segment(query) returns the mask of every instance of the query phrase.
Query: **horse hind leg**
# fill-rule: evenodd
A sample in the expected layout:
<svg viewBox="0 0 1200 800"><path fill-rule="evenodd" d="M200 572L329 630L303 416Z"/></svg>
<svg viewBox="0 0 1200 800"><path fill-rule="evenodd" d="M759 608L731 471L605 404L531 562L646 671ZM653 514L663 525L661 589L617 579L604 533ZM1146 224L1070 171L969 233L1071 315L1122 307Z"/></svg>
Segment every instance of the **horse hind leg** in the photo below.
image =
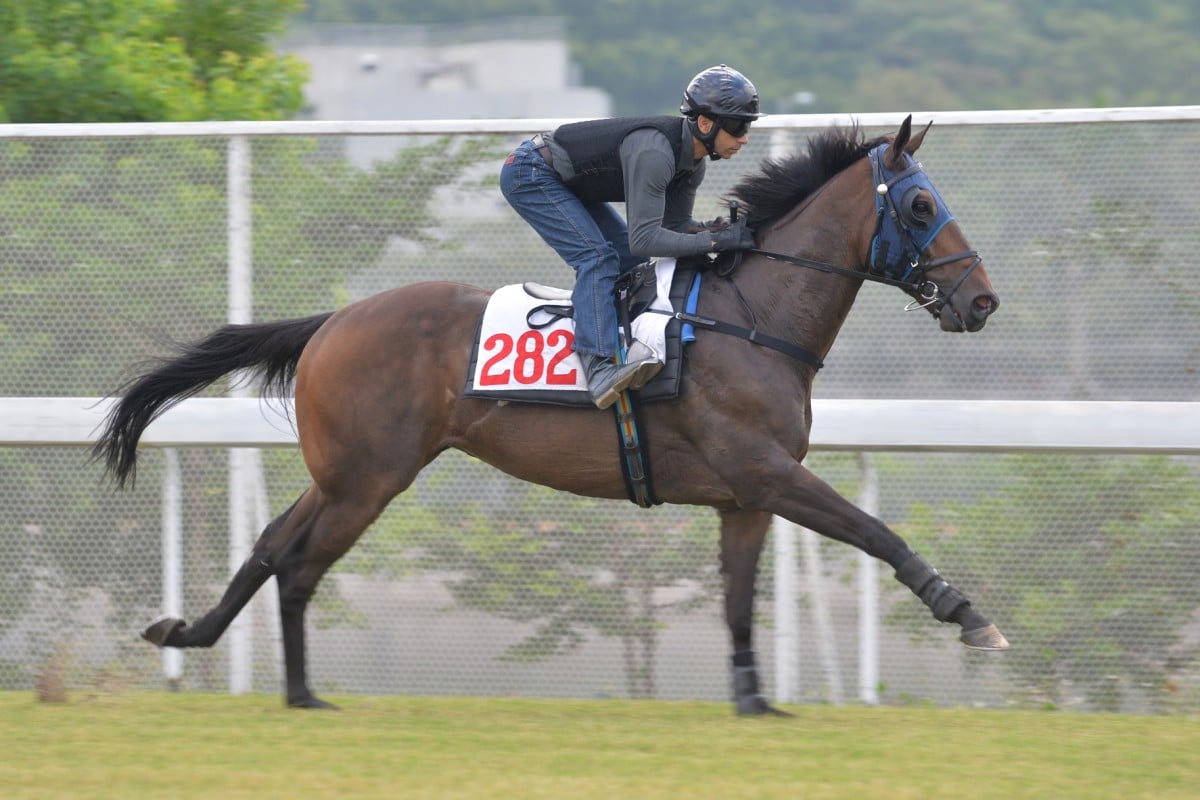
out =
<svg viewBox="0 0 1200 800"><path fill-rule="evenodd" d="M307 685L305 611L320 581L329 568L350 549L395 493L390 491L368 494L358 490L337 500L328 499L315 484L304 497L296 513L301 534L293 538L286 553L281 555L275 566L279 595L286 682L286 702L289 707L316 709L336 709L334 705L318 698Z"/></svg>
<svg viewBox="0 0 1200 800"><path fill-rule="evenodd" d="M306 674L304 617L307 606L320 580L330 566L348 550L387 502L373 503L361 496L344 503L333 503L325 499L318 487L312 484L290 509L265 528L251 554L238 570L218 604L190 626L177 617L161 617L150 624L142 633L142 637L161 647L212 647L254 594L272 574L277 577L286 677L286 702L291 707L329 709L337 707L316 697L308 687Z"/></svg>
<svg viewBox="0 0 1200 800"><path fill-rule="evenodd" d="M294 509L294 505L270 523L263 531L250 554L234 576L218 604L190 626L181 618L170 616L159 617L142 631L141 637L159 647L194 648L212 647L261 586L274 572L269 554L273 542L278 538Z"/></svg>

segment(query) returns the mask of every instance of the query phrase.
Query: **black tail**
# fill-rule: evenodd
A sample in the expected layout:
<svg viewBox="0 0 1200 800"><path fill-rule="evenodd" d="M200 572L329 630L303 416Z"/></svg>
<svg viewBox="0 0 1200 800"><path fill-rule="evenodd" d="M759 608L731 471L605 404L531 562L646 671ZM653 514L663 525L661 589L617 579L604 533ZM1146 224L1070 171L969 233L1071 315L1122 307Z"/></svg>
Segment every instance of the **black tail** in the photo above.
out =
<svg viewBox="0 0 1200 800"><path fill-rule="evenodd" d="M195 395L223 376L238 371L262 376L263 394L283 395L295 376L297 364L307 343L333 312L325 312L311 317L260 324L226 325L198 342L176 345L177 355L157 360L153 369L127 383L118 390L120 398L106 417L102 433L92 450L92 458L104 460L107 472L122 488L135 477L138 442L145 429L164 412L186 398Z"/></svg>

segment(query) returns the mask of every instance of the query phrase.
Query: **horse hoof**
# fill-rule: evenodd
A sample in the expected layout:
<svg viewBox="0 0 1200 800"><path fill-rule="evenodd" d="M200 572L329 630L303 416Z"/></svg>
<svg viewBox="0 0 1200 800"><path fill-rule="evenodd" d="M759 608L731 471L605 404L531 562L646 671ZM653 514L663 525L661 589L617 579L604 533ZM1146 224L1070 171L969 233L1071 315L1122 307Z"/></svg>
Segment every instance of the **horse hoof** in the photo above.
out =
<svg viewBox="0 0 1200 800"><path fill-rule="evenodd" d="M153 621L150 625L141 632L141 637L159 647L169 646L167 644L170 637L185 626L185 621L176 617L162 616Z"/></svg>
<svg viewBox="0 0 1200 800"><path fill-rule="evenodd" d="M322 700L312 695L307 696L307 697L295 700L288 700L288 707L295 708L338 711L340 707Z"/></svg>
<svg viewBox="0 0 1200 800"><path fill-rule="evenodd" d="M983 627L968 631L963 631L959 640L968 648L987 651L996 651L1008 649L1010 645L1008 641L994 624L990 623Z"/></svg>
<svg viewBox="0 0 1200 800"><path fill-rule="evenodd" d="M784 717L793 717L794 715L771 706L762 695L755 694L739 698L736 703L736 713L740 716L759 716L766 715Z"/></svg>

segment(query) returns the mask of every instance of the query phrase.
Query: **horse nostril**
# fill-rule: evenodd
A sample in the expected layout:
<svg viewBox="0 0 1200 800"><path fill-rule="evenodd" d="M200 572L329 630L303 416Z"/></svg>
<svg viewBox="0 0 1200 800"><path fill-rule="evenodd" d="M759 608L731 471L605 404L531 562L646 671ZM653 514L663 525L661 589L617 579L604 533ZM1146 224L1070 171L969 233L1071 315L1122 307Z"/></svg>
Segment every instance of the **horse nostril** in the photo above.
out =
<svg viewBox="0 0 1200 800"><path fill-rule="evenodd" d="M977 313L981 316L987 316L994 313L999 303L998 298L991 294L983 294L976 297L972 303Z"/></svg>

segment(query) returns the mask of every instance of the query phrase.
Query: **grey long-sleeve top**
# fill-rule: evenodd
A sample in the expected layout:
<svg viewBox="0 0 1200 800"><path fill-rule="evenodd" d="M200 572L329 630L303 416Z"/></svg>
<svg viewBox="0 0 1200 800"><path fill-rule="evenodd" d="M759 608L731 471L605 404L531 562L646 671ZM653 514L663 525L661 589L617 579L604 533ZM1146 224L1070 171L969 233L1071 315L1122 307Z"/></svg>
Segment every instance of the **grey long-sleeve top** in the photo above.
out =
<svg viewBox="0 0 1200 800"><path fill-rule="evenodd" d="M624 179L626 214L631 252L640 258L673 257L710 252L712 248L712 235L706 231L692 233L702 225L692 217L697 191L705 176L706 161L694 158L691 135L685 130L683 148L677 161L669 140L655 128L643 128L631 132L622 142L619 151ZM550 141L555 168L567 180L575 174L566 151ZM672 184L677 175L683 178Z"/></svg>

